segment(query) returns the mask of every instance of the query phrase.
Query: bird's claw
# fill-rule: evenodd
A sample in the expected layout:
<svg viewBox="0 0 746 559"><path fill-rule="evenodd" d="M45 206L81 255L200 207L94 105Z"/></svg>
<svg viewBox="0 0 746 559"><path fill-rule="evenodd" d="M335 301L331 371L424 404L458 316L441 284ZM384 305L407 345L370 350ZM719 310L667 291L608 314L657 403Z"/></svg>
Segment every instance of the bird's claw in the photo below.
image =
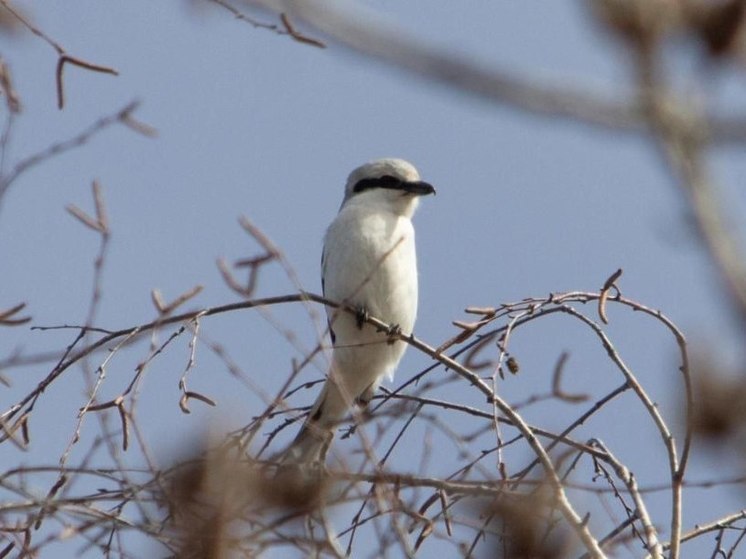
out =
<svg viewBox="0 0 746 559"><path fill-rule="evenodd" d="M402 334L402 330L399 324L393 324L388 326L386 330L385 330L388 337L387 343L392 344L396 342L400 338L398 337Z"/></svg>
<svg viewBox="0 0 746 559"><path fill-rule="evenodd" d="M366 307L362 306L357 306L355 315L356 317L356 321L358 329L362 329L364 324L369 320L370 316L368 311Z"/></svg>

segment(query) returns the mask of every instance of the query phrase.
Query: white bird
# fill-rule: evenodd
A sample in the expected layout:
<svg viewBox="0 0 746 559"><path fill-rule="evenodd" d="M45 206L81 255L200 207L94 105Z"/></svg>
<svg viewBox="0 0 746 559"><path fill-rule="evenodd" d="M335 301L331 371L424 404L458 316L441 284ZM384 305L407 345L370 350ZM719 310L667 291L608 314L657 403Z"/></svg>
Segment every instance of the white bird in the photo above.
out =
<svg viewBox="0 0 746 559"><path fill-rule="evenodd" d="M331 365L322 391L312 407L302 428L286 453L283 462L299 464L323 461L333 436L335 426L353 404L367 405L385 376L391 378L406 349L406 343L392 338L394 332L412 333L419 301L414 230L411 219L418 205L420 196L435 193L433 186L420 180L419 173L413 165L401 159L380 159L365 164L352 171L347 181L344 198L338 214L326 232L322 257L322 291L328 299L358 308L357 316L343 310L326 308L333 349ZM376 317L389 325L389 331L381 332L364 321L366 316Z"/></svg>

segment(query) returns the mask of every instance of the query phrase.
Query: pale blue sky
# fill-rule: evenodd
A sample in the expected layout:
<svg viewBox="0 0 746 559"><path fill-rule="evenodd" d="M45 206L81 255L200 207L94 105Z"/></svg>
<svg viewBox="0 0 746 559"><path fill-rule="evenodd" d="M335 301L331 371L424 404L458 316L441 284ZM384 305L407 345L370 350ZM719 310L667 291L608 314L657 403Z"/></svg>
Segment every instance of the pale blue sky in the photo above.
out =
<svg viewBox="0 0 746 559"><path fill-rule="evenodd" d="M0 309L25 300L36 325L80 324L85 320L98 239L64 211L67 203L91 210L90 183L96 177L103 185L112 231L97 325L113 330L153 319L149 292L158 287L168 300L198 283L206 287L191 307L225 304L237 298L222 282L214 261L247 257L258 251L236 224L240 214L254 221L282 250L306 289L317 292L322 232L337 211L347 173L358 164L382 156L406 157L439 192L423 201L416 219L420 264L420 312L415 334L436 346L454 332L450 323L469 305L487 306L557 291L596 290L616 268L625 269L620 284L625 295L666 312L696 343L711 343L730 360L740 356L726 307L717 296L719 285L688 226L685 207L647 139L516 112L407 75L331 44L323 51L248 25L208 2L44 2L25 6L36 25L75 56L119 70L118 78L67 66L65 76L66 108L57 110L54 83L56 54L47 44L23 31L0 42L25 109L13 129L8 165L78 131L136 98L142 102L134 116L158 129L157 139L146 139L122 127L109 128L84 146L29 171L10 189L0 212ZM421 0L370 3L420 37L511 73L622 95L629 87L625 56L591 24L581 2L468 2ZM186 339L149 370L141 402L142 417L152 422L151 438L163 460L204 429L206 416L239 426L261 411L260 400L234 382L202 348L191 383L221 403L215 412L194 403L191 417L179 414L177 382L188 355ZM556 318L513 342L523 372L504 388L514 398L546 388L556 356L566 348L572 353L567 389L614 385L620 380L588 333ZM676 354L671 339L636 315L612 307L609 333L668 416L675 418ZM289 369L290 346L254 313L222 315L204 324L206 336L221 342L259 386L275 387ZM41 397L50 402L32 421L35 446L26 454L7 452L0 463L55 461L71 434L82 388L74 370ZM633 400L618 405L599 434L649 483L663 481L649 469L647 452L626 428ZM73 338L70 332L39 332L24 327L2 331L0 359L19 347L28 353L63 348ZM735 186L744 181L746 162L735 149L718 153L716 175ZM2 402L14 401L49 370L35 366L7 373L15 385L2 389ZM146 346L111 367L105 393L115 395L126 385ZM687 502L686 527L735 508L737 499L719 495L706 510ZM313 328L303 313L284 309L272 312L308 346L313 344ZM259 295L288 294L292 286L277 269L262 274ZM404 379L427 364L426 358L410 351L396 377ZM693 460L692 478L718 477L711 461ZM743 93L743 82L717 82L711 88ZM690 51L674 59L684 67L697 55ZM732 207L743 208L743 194L732 190ZM532 410L549 427L552 411Z"/></svg>

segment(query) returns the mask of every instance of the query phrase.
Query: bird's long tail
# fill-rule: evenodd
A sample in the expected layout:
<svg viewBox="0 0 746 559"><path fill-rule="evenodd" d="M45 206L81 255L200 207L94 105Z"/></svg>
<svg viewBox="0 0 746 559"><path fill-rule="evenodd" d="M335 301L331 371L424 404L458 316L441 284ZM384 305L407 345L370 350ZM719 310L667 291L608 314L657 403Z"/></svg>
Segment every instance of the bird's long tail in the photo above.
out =
<svg viewBox="0 0 746 559"><path fill-rule="evenodd" d="M345 398L336 382L328 378L323 389L310 411L308 416L296 437L290 445L282 459L282 463L303 464L323 461L326 453L334 435L334 429L338 422L344 415L349 406L349 397Z"/></svg>

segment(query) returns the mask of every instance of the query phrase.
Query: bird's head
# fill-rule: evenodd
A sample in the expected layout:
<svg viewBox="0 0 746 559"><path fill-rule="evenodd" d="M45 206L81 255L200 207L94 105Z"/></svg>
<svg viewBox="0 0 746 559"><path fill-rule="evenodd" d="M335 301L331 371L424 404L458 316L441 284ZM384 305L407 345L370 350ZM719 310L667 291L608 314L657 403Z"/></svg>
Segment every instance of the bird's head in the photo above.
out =
<svg viewBox="0 0 746 559"><path fill-rule="evenodd" d="M436 193L432 185L421 180L417 169L410 163L401 159L387 158L369 162L355 169L349 176L346 186L342 207L349 203L364 204L374 206L381 206L398 214L408 216L412 215L418 204L419 196Z"/></svg>

